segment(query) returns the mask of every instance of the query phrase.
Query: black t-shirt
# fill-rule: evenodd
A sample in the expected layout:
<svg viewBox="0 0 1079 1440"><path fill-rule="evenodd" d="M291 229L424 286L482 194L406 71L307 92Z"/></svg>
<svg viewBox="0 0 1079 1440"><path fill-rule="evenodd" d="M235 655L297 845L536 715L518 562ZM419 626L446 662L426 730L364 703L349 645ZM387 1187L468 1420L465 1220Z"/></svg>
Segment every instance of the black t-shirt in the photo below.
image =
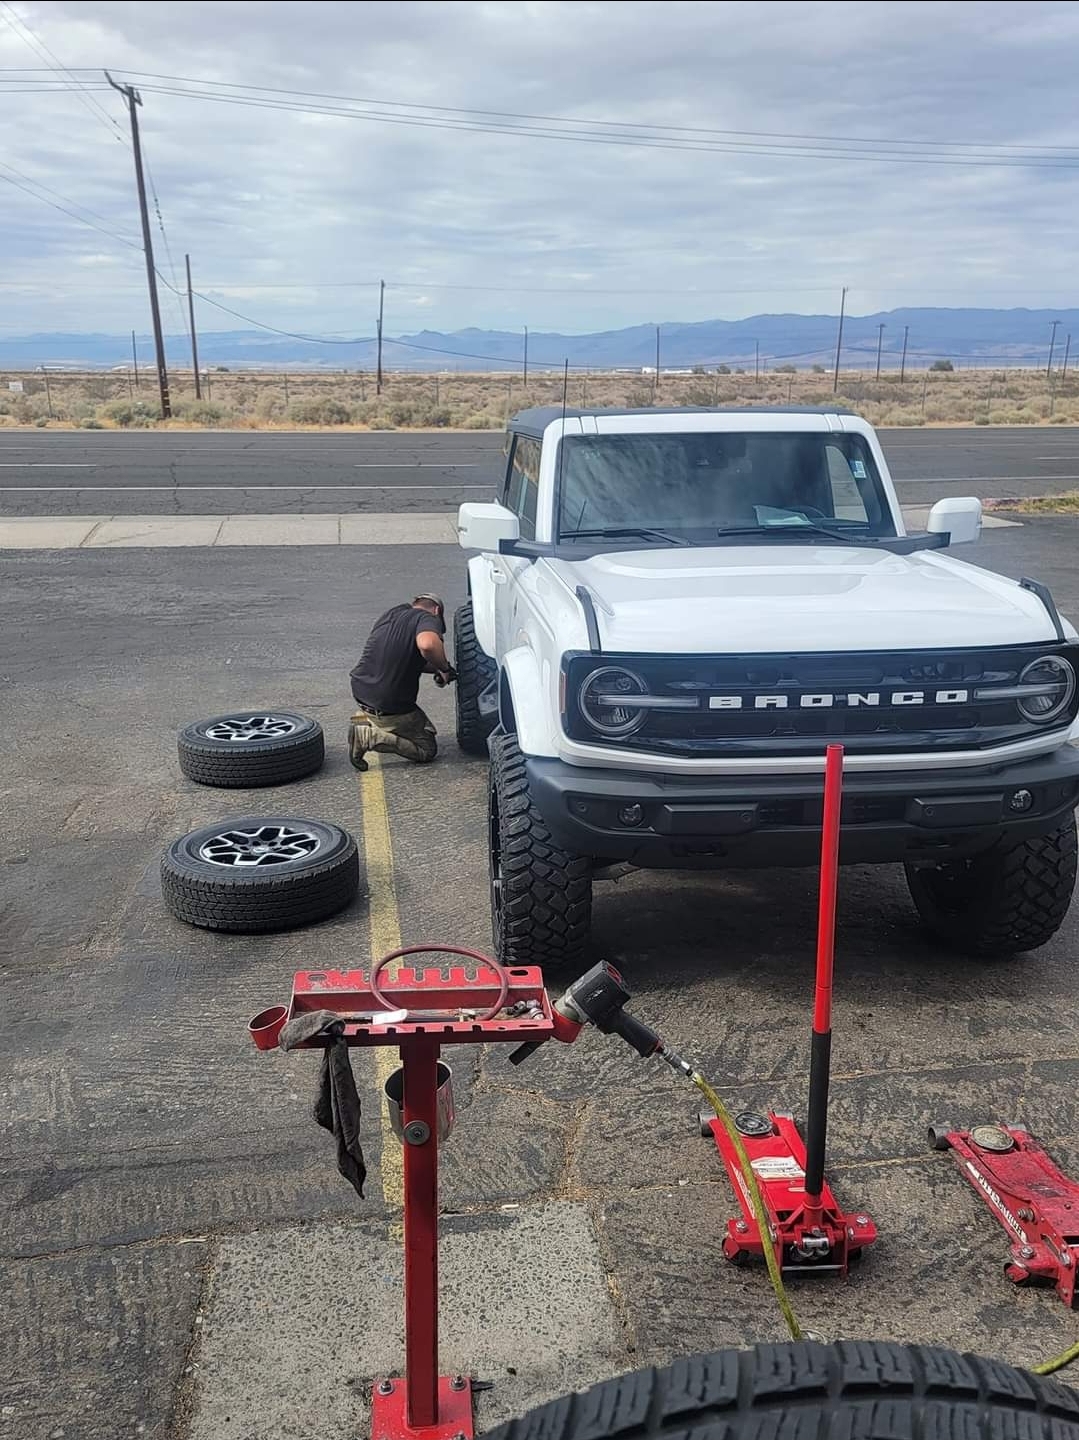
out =
<svg viewBox="0 0 1079 1440"><path fill-rule="evenodd" d="M400 604L385 612L375 623L360 659L350 673L353 695L357 702L387 714L404 713L417 705L420 678L426 664L415 642L419 633L431 632L441 636L446 632L443 621L435 614L408 604Z"/></svg>

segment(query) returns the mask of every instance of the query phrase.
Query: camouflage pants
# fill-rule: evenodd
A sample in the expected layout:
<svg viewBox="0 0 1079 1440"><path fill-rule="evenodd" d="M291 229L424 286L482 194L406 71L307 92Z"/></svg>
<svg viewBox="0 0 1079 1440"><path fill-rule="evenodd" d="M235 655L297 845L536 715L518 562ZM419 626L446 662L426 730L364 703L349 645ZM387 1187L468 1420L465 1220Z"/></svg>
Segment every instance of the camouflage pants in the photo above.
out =
<svg viewBox="0 0 1079 1440"><path fill-rule="evenodd" d="M366 768L363 758L365 751L372 750L381 753L394 753L417 763L428 763L434 759L437 751L436 728L421 708L416 708L399 714L371 714L360 707L351 718L349 728L349 745L350 759L356 768Z"/></svg>

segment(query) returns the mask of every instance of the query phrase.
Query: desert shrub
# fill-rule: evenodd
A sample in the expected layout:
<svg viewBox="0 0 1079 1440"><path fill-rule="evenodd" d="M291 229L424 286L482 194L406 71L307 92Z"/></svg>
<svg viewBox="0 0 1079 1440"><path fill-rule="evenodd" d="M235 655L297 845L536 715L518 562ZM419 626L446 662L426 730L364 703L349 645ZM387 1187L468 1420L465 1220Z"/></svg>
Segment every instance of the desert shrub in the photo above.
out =
<svg viewBox="0 0 1079 1440"><path fill-rule="evenodd" d="M689 406L711 407L714 403L714 394L711 388L703 386L693 386L686 391L683 403Z"/></svg>
<svg viewBox="0 0 1079 1440"><path fill-rule="evenodd" d="M155 423L160 417L160 413L156 406L152 406L143 400L118 399L107 403L98 410L98 418L110 420L122 428L145 428Z"/></svg>
<svg viewBox="0 0 1079 1440"><path fill-rule="evenodd" d="M781 374L788 374L792 375L797 373L797 367L792 364L784 364L773 367L774 373Z"/></svg>
<svg viewBox="0 0 1079 1440"><path fill-rule="evenodd" d="M214 401L184 399L174 403L172 407L174 419L180 420L209 427L214 427L233 418L233 412L228 407Z"/></svg>
<svg viewBox="0 0 1079 1440"><path fill-rule="evenodd" d="M715 373L718 375L729 375L732 373L730 365L724 364L720 364L715 369Z"/></svg>
<svg viewBox="0 0 1079 1440"><path fill-rule="evenodd" d="M627 392L625 404L629 408L639 408L648 407L653 404L653 392L651 388L642 388L631 389Z"/></svg>
<svg viewBox="0 0 1079 1440"><path fill-rule="evenodd" d="M369 429L379 431L392 431L397 428L395 424L385 416L378 416L371 419L369 423Z"/></svg>
<svg viewBox="0 0 1079 1440"><path fill-rule="evenodd" d="M930 367L930 371L940 373L949 373L954 372L954 366L950 359L938 359L933 362Z"/></svg>
<svg viewBox="0 0 1079 1440"><path fill-rule="evenodd" d="M707 373L705 365L694 365L691 370L692 375L704 375Z"/></svg>
<svg viewBox="0 0 1079 1440"><path fill-rule="evenodd" d="M413 405L398 401L390 404L387 411L388 417L394 426L409 426L415 423L415 409Z"/></svg>
<svg viewBox="0 0 1079 1440"><path fill-rule="evenodd" d="M811 368L813 374L818 374L816 375L827 374L826 367L820 364L814 364Z"/></svg>
<svg viewBox="0 0 1079 1440"><path fill-rule="evenodd" d="M333 425L350 423L351 413L347 406L339 401L330 399L316 399L314 400L300 400L291 403L287 411L289 420L299 424L318 425Z"/></svg>
<svg viewBox="0 0 1079 1440"><path fill-rule="evenodd" d="M988 417L984 415L979 415L974 419L974 424L978 426L988 426L990 422Z"/></svg>
<svg viewBox="0 0 1079 1440"><path fill-rule="evenodd" d="M465 417L461 422L462 428L468 430L487 430L502 429L502 422L500 418L489 413L474 413Z"/></svg>
<svg viewBox="0 0 1079 1440"><path fill-rule="evenodd" d="M427 428L442 428L448 426L452 423L451 411L446 407L432 407L415 411L412 423L417 426Z"/></svg>
<svg viewBox="0 0 1079 1440"><path fill-rule="evenodd" d="M91 430L101 430L105 428L101 422L95 418L91 418L80 420L80 428Z"/></svg>

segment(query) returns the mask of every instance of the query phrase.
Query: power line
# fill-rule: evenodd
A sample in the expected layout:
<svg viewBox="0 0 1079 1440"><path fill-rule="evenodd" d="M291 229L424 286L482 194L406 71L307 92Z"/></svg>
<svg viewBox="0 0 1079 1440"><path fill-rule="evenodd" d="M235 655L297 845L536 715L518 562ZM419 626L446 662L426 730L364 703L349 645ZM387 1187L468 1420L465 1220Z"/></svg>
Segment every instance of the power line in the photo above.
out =
<svg viewBox="0 0 1079 1440"><path fill-rule="evenodd" d="M46 195L39 194L27 185L0 170L0 180L4 180L36 199L67 215L78 222L131 248L138 250L143 249L137 243L78 214L67 205L48 199ZM15 169L4 162L0 162L1 167L11 170ZM40 183L31 180L29 184L36 185ZM40 186L41 190L49 187ZM22 174L16 170L15 175Z"/></svg>
<svg viewBox="0 0 1079 1440"><path fill-rule="evenodd" d="M0 0L0 6L9 25L17 36L47 62L50 70L62 77L66 76L71 88L79 97L86 108L105 124L114 138L125 144L129 143L119 124L97 100L84 98L91 93L81 80L63 64L47 44L15 11L9 0Z"/></svg>
<svg viewBox="0 0 1079 1440"><path fill-rule="evenodd" d="M491 125L459 120L396 115L331 106L269 101L250 96L228 95L201 90L142 84L145 92L290 113L315 114L402 126L466 133L478 133L642 149L708 154L738 154L772 158L838 160L974 168L1013 168L1047 170L1070 170L1079 167L1079 154L1065 158L1046 156L986 157L925 155L899 151L830 150L759 144L685 141L656 134L611 134L521 125Z"/></svg>
<svg viewBox="0 0 1079 1440"><path fill-rule="evenodd" d="M794 132L777 132L592 119L520 112L444 106L340 95L330 92L311 92L237 82L216 81L149 72L128 71L141 77L197 86L252 91L259 93L369 105L437 114L519 120L585 127L592 126L628 131L659 132L790 142L801 142L874 147L894 145L946 150L969 149L989 152L998 150L1079 152L1079 146L1034 145L1005 142L946 141L880 137L850 137Z"/></svg>

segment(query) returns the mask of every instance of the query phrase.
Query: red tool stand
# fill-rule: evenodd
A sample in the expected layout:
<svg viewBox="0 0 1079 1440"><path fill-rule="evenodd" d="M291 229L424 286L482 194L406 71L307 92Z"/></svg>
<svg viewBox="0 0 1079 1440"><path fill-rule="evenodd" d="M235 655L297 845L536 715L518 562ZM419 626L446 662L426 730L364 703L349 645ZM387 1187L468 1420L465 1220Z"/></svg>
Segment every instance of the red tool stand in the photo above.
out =
<svg viewBox="0 0 1079 1440"><path fill-rule="evenodd" d="M987 1124L965 1132L940 1124L929 1127L930 1144L936 1149L950 1149L961 1173L991 1211L1011 1239L1011 1259L1004 1272L1016 1284L1039 1282L1053 1284L1064 1303L1074 1309L1079 1301L1076 1272L1079 1267L1079 1183L1063 1175L1039 1143L1026 1130Z"/></svg>
<svg viewBox="0 0 1079 1440"><path fill-rule="evenodd" d="M264 1012L250 1026L259 1048L272 1048L286 1020L304 1012L330 1010L343 1017L343 1041L351 1047L394 1046L399 1049L403 1072L401 1128L404 1189L404 1295L406 1350L404 1378L376 1379L372 1397L372 1440L473 1440L472 1379L438 1375L438 1146L441 1116L444 1132L447 1127L444 1078L441 1103L439 1057L442 1046L496 1042L519 1043L551 1039L557 1028L539 968L517 968L499 973L484 962L472 976L459 964L447 969L402 969L393 979L377 978L387 963L405 955L435 951L485 959L454 946L414 946L385 957L370 976L361 971L306 971L295 974L290 1006ZM331 1040L318 1036L303 1048L325 1048Z"/></svg>
<svg viewBox="0 0 1079 1440"><path fill-rule="evenodd" d="M747 1113L734 1118L761 1192L771 1232L769 1238L781 1270L847 1273L851 1259L877 1238L876 1228L867 1213L842 1211L824 1178L824 1166L830 1069L832 987L842 788L843 748L832 744L826 753L815 1002L812 1039L807 1138L804 1142L790 1114L771 1111L765 1116ZM722 1249L727 1259L737 1264L763 1255L765 1245L733 1142L719 1119L701 1114L702 1131L713 1136L742 1212L740 1218L728 1220Z"/></svg>

